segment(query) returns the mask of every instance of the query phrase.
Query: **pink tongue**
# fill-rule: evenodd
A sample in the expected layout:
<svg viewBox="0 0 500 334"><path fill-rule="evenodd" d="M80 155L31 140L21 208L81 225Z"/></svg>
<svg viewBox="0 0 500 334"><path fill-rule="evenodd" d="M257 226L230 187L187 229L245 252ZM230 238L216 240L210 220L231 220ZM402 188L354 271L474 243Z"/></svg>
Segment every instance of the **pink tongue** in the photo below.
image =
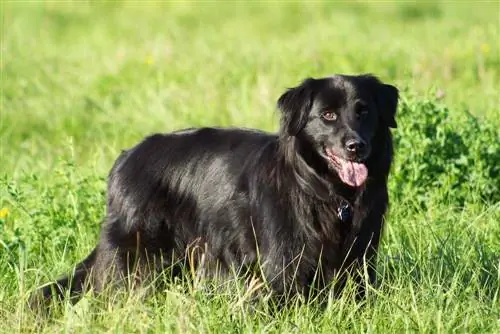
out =
<svg viewBox="0 0 500 334"><path fill-rule="evenodd" d="M354 187L358 187L362 185L366 181L368 173L366 166L363 164L349 161L341 159L338 159L340 166L338 173L341 180L345 183L349 185Z"/></svg>

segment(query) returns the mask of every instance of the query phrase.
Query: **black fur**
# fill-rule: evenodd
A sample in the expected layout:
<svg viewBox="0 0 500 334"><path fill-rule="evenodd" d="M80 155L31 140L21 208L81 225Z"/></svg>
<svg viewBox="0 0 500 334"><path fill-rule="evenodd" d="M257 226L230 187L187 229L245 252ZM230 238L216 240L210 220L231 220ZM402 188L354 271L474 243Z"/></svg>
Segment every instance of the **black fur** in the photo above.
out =
<svg viewBox="0 0 500 334"><path fill-rule="evenodd" d="M373 262L379 242L388 201L387 180L392 158L392 141L389 127L394 127L399 93L396 88L382 83L372 75L352 76L338 75L326 78L306 80L300 85L285 92L277 101L281 114L281 129L276 135L253 130L210 128L190 129L167 134L152 135L131 149L122 153L110 172L108 186L107 217L97 246L90 256L77 266L72 280L67 277L42 289L41 294L48 301L54 292L62 298L64 290L76 296L85 289L85 282L90 282L97 293L109 284L120 282L133 268L136 280L143 281L150 271L161 271L196 248L195 255L187 257L191 264L203 268L208 275L228 273L232 268L254 270L261 267L261 273L276 294L281 295L287 292L308 294L313 286L321 288L347 272L361 283L361 277L355 270L366 262L370 279L374 278ZM332 148L339 156L363 162L368 169L368 178L362 186L356 188L343 184L325 156L324 146ZM365 152L352 157L345 149L345 142L350 138L356 138L367 143ZM353 211L351 222L340 222L336 212L343 203L349 203ZM329 123L322 118L325 110L334 112L338 120ZM342 286L342 279L337 283L338 291ZM205 261L199 262L202 253Z"/></svg>

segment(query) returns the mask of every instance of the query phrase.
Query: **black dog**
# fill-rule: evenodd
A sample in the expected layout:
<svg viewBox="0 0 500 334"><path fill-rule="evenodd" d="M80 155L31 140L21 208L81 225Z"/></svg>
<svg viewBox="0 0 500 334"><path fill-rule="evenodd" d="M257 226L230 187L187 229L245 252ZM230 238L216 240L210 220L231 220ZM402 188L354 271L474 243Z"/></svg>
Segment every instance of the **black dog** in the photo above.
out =
<svg viewBox="0 0 500 334"><path fill-rule="evenodd" d="M390 128L396 127L395 116L398 103L398 90L370 75L352 76L338 75L320 79L307 79L300 85L285 92L277 101L281 114L281 127L277 135L252 130L211 128L191 129L172 133L152 135L130 150L123 152L110 172L108 187L107 216L98 245L88 257L76 267L74 274L42 289L41 294L49 300L54 292L61 297L68 288L71 295L78 295L89 281L97 292L108 284L119 282L133 271L135 279L142 281L152 273L161 271L179 261L204 270L208 277L227 274L234 269L258 270L276 294L301 293L308 296L313 287L322 289L335 280L340 289L345 281L342 277L351 276L363 287L364 281L359 269L367 268L370 281L375 277L373 263L379 242L388 201L387 182L393 152Z"/></svg>

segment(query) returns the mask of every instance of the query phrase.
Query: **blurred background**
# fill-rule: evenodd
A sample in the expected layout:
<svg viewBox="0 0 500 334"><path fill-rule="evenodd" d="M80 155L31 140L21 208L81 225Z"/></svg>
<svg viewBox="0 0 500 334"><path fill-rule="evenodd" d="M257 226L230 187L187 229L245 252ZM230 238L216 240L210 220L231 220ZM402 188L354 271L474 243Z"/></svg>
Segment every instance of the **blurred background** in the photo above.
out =
<svg viewBox="0 0 500 334"><path fill-rule="evenodd" d="M275 101L284 90L308 76L323 76L334 73L373 73L398 86L407 94L440 99L455 110L469 110L472 114L498 124L499 92L499 1L384 2L339 1L264 1L258 2L236 1L178 1L172 2L142 1L3 1L1 7L1 70L2 76L1 125L2 171L10 174L25 170L50 171L56 158L71 153L83 166L93 164L101 174L107 170L120 149L131 146L148 133L196 125L235 125L275 130L277 125Z"/></svg>
<svg viewBox="0 0 500 334"><path fill-rule="evenodd" d="M0 1L0 72L0 332L99 332L108 329L118 332L206 333L301 332L381 332L450 332L499 333L500 259L500 1L107 1ZM68 271L94 247L105 215L106 176L118 154L151 133L196 126L241 126L273 131L279 126L275 103L283 91L307 77L320 77L335 73L356 74L370 72L402 90L394 136L396 156L389 182L391 201L378 264L380 283L376 301L363 308L347 295L331 303L332 311L318 313L313 305L295 308L278 316L246 312L237 293L214 295L172 285L146 302L128 296L103 300L89 298L74 309L66 304L59 311L58 321L38 322L24 307L31 290Z"/></svg>

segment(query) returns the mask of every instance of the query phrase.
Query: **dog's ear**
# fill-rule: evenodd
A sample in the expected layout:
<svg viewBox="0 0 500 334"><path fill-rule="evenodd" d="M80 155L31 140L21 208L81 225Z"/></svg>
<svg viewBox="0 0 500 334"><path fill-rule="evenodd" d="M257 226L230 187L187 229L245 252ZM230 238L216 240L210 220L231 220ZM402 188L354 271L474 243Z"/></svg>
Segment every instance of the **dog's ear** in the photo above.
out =
<svg viewBox="0 0 500 334"><path fill-rule="evenodd" d="M399 97L399 92L397 88L391 85L379 82L377 89L376 100L380 114L382 119L386 125L392 128L397 128L396 118L396 114L398 105Z"/></svg>
<svg viewBox="0 0 500 334"><path fill-rule="evenodd" d="M277 105L281 112L281 131L291 136L295 136L300 132L307 122L307 120L313 101L313 85L316 80L312 78L307 78L299 86L289 89L277 100Z"/></svg>

